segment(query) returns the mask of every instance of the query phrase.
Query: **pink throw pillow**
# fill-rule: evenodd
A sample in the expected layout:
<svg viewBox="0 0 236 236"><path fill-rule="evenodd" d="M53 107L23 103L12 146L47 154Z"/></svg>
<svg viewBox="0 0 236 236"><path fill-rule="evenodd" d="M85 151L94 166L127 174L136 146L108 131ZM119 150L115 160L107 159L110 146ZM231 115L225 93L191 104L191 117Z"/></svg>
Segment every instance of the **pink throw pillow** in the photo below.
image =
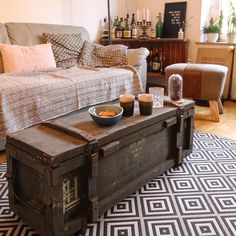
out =
<svg viewBox="0 0 236 236"><path fill-rule="evenodd" d="M51 44L42 44L30 46L24 46L12 45L0 44L0 49L2 56L3 64L4 68L4 72L8 73L11 72L30 72L37 71L45 69L54 68L56 68L56 65L54 57L51 46Z"/></svg>

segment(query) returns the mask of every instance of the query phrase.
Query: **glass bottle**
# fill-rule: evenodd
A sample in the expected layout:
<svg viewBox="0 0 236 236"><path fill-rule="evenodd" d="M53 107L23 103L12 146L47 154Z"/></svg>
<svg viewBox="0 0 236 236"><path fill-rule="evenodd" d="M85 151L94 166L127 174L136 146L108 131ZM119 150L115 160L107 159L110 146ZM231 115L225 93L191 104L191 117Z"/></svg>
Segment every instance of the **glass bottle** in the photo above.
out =
<svg viewBox="0 0 236 236"><path fill-rule="evenodd" d="M125 24L125 25L123 33L123 38L130 39L132 37L131 28L129 23L129 19L127 18L126 17Z"/></svg>
<svg viewBox="0 0 236 236"><path fill-rule="evenodd" d="M115 32L115 38L122 38L123 36L123 26L122 28L121 23L119 20L118 25Z"/></svg>
<svg viewBox="0 0 236 236"><path fill-rule="evenodd" d="M163 29L163 25L161 13L160 11L158 17L157 15L158 20L156 24L156 37L158 38L162 38L163 33L162 35Z"/></svg>
<svg viewBox="0 0 236 236"><path fill-rule="evenodd" d="M133 12L131 22L131 26L135 25L136 23L135 18L135 14Z"/></svg>
<svg viewBox="0 0 236 236"><path fill-rule="evenodd" d="M104 39L108 39L109 37L108 23L106 18L105 17L103 23L103 27L102 38Z"/></svg>
<svg viewBox="0 0 236 236"><path fill-rule="evenodd" d="M169 77L168 82L168 96L169 96L171 101L178 102L182 101L183 84L183 82L182 77L178 74L173 74Z"/></svg>
<svg viewBox="0 0 236 236"><path fill-rule="evenodd" d="M178 39L184 39L184 33L181 27L178 32Z"/></svg>
<svg viewBox="0 0 236 236"><path fill-rule="evenodd" d="M156 38L156 29L155 28L151 28L151 38Z"/></svg>
<svg viewBox="0 0 236 236"><path fill-rule="evenodd" d="M112 27L111 34L112 39L116 38L115 37L116 27L117 29L118 23L118 15L116 18L115 16Z"/></svg>
<svg viewBox="0 0 236 236"><path fill-rule="evenodd" d="M160 54L159 58L160 64L160 70L159 70L161 74L164 74L164 60L163 49L160 49Z"/></svg>
<svg viewBox="0 0 236 236"><path fill-rule="evenodd" d="M138 31L135 19L135 15L133 12L132 16L131 25L132 34L132 38L137 38L138 35Z"/></svg>
<svg viewBox="0 0 236 236"><path fill-rule="evenodd" d="M157 49L153 50L155 51L153 58L152 71L155 72L159 72L160 68L160 62L159 58L158 51Z"/></svg>
<svg viewBox="0 0 236 236"><path fill-rule="evenodd" d="M149 61L148 59L148 71L151 72L153 68L153 49L150 49L150 53L148 57Z"/></svg>

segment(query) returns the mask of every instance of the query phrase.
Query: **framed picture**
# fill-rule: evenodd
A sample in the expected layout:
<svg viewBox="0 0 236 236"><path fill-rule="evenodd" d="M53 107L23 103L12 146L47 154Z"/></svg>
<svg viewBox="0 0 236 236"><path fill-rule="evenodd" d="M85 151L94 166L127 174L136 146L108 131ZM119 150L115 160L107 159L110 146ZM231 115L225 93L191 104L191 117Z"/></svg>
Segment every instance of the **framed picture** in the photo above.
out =
<svg viewBox="0 0 236 236"><path fill-rule="evenodd" d="M182 26L186 19L186 14L187 2L176 2L174 3L165 3L164 19L163 28L163 37L166 38L178 38L178 32L180 27Z"/></svg>

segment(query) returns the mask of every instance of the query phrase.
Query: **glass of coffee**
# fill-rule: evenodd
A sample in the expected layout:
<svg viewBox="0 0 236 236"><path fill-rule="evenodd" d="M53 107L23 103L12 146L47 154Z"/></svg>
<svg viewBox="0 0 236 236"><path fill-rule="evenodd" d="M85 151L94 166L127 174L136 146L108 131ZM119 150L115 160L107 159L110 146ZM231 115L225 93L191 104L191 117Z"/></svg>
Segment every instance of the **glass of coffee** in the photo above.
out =
<svg viewBox="0 0 236 236"><path fill-rule="evenodd" d="M119 96L120 106L124 109L123 114L124 117L128 117L133 115L134 107L135 96L131 94L122 94Z"/></svg>
<svg viewBox="0 0 236 236"><path fill-rule="evenodd" d="M150 115L152 114L153 102L154 97L153 94L145 93L141 94L138 95L139 106L140 114L145 116Z"/></svg>

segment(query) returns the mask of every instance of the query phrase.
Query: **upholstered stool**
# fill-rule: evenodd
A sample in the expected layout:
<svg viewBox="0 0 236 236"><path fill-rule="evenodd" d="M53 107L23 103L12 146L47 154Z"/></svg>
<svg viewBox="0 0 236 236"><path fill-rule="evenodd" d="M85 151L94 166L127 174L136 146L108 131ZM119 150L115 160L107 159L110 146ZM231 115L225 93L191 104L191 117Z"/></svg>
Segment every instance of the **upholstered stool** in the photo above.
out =
<svg viewBox="0 0 236 236"><path fill-rule="evenodd" d="M166 79L168 79L170 75L175 74L180 74L183 78L183 96L189 98L207 100L209 101L210 108L211 112L212 120L219 121L219 114L223 114L223 107L221 102L221 98L224 88L225 81L227 74L228 68L225 66L213 64L200 64L182 63L177 64L173 64L165 68Z"/></svg>

